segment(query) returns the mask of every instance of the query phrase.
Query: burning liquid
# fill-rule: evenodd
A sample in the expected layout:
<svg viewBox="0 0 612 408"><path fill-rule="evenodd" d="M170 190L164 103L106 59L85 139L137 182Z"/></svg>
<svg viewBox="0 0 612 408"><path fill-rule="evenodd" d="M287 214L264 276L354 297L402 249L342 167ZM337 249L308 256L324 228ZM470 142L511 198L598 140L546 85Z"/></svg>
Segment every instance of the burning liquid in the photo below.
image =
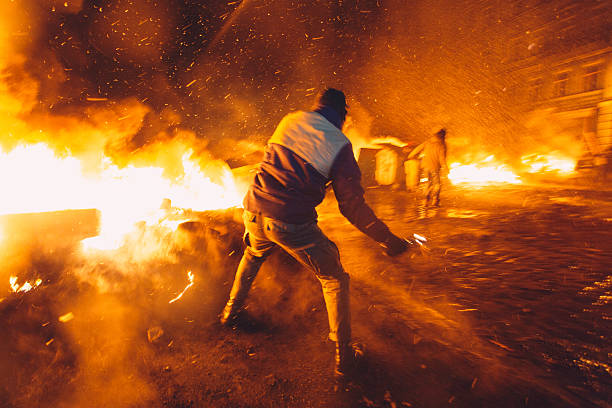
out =
<svg viewBox="0 0 612 408"><path fill-rule="evenodd" d="M462 164L457 162L450 164L449 180L454 184L464 183L469 184L483 185L501 183L520 184L523 182L518 174L514 172L504 164L496 161L494 156L492 154L478 163L472 164ZM546 155L538 154L530 154L522 156L521 161L526 168L523 173L536 174L549 173L557 175L566 176L570 175L575 172L576 161L563 155L558 152L552 152Z"/></svg>
<svg viewBox="0 0 612 408"><path fill-rule="evenodd" d="M503 164L495 164L495 157L491 155L481 162L477 164L469 164L451 163L448 178L454 184L466 183L477 184L506 183L521 184L520 178Z"/></svg>
<svg viewBox="0 0 612 408"><path fill-rule="evenodd" d="M573 173L577 164L573 159L566 157L558 152L553 152L547 155L535 154L526 155L521 158L521 162L528 168L527 172L531 173L550 172L554 172L565 175Z"/></svg>
<svg viewBox="0 0 612 408"><path fill-rule="evenodd" d="M235 187L233 177L229 168L222 168L222 184L216 184L201 172L198 164L190 160L190 151L182 156L184 174L179 178L171 180L163 176L163 169L156 167L135 167L131 165L121 169L110 163L110 159L104 157L103 168L94 174L86 174L80 161L73 157L59 157L44 143L18 147L7 153L0 151L0 172L5 175L0 180L0 189L3 193L3 198L0 202L0 214L51 211L58 210L95 208L101 211L101 227L100 236L85 240L86 248L111 249L119 246L124 235L133 229L135 222L158 223L161 217L160 204L166 199L171 199L174 206L201 211L231 207L239 204L240 196Z"/></svg>

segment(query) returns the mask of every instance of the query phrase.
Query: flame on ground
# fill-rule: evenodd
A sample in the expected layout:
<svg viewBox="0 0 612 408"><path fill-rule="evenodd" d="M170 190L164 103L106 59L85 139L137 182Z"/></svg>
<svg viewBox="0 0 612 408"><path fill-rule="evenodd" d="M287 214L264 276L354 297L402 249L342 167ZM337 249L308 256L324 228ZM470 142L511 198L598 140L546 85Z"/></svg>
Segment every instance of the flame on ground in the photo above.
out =
<svg viewBox="0 0 612 408"><path fill-rule="evenodd" d="M173 303L181 298L186 291L194 284L194 276L192 272L193 271L188 271L188 279L189 283L188 284L179 295L174 298L168 302L169 304Z"/></svg>
<svg viewBox="0 0 612 408"><path fill-rule="evenodd" d="M494 156L492 154L478 163L470 164L464 164L457 162L451 164L448 177L452 184L459 184L464 183L469 184L484 185L501 183L520 184L522 183L520 176L515 173L504 164L497 162ZM522 156L521 161L526 168L525 172L531 174L553 174L561 176L567 176L575 173L576 161L556 151L546 154L537 154L535 153Z"/></svg>
<svg viewBox="0 0 612 408"><path fill-rule="evenodd" d="M13 292L27 292L37 287L42 283L42 279L38 279L32 284L28 281L26 281L23 285L19 285L18 282L18 277L12 275L9 279L9 284Z"/></svg>
<svg viewBox="0 0 612 408"><path fill-rule="evenodd" d="M81 161L71 156L59 157L44 143L31 145L21 145L8 152L0 151L0 172L5 175L0 180L0 190L4 194L0 204L0 214L95 208L101 211L101 227L100 236L84 240L85 248L114 249L120 246L123 236L131 231L136 223L144 221L148 224L159 223L164 212L160 210L160 204L166 199L171 199L174 206L200 211L225 208L239 205L241 197L237 190L229 167L222 169L221 184L217 184L200 171L199 165L190 159L191 151L186 152L182 157L183 175L173 180L163 177L164 169L157 167L135 167L131 165L121 168L111 163L110 159L104 157L102 168L94 174L85 173Z"/></svg>
<svg viewBox="0 0 612 408"><path fill-rule="evenodd" d="M520 177L510 170L503 164L496 163L494 155L491 155L479 163L473 164L463 164L456 162L450 165L448 177L452 184L458 184L465 183L486 185L488 184L503 183L522 184Z"/></svg>
<svg viewBox="0 0 612 408"><path fill-rule="evenodd" d="M576 164L576 160L568 157L557 151L555 151L546 155L540 154L530 154L522 156L521 161L527 168L527 173L554 172L563 175L568 175L575 172Z"/></svg>

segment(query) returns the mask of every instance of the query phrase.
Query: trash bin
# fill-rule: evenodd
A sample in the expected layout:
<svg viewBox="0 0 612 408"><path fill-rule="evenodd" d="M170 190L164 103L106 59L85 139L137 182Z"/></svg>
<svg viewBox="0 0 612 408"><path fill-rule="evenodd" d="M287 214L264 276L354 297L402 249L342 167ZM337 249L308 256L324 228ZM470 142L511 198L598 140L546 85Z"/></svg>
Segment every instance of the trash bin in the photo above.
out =
<svg viewBox="0 0 612 408"><path fill-rule="evenodd" d="M376 161L375 180L380 185L386 186L391 185L396 181L399 162L399 157L398 153L391 149L387 148L382 148L376 155Z"/></svg>
<svg viewBox="0 0 612 408"><path fill-rule="evenodd" d="M406 189L410 191L416 191L418 187L420 180L420 160L416 159L411 159L413 160L408 160L404 162L404 167L406 178Z"/></svg>
<svg viewBox="0 0 612 408"><path fill-rule="evenodd" d="M376 155L379 151L379 149L365 148L361 148L359 153L358 164L362 174L362 178L361 182L363 187L367 187L374 186L376 183L375 177L376 169Z"/></svg>

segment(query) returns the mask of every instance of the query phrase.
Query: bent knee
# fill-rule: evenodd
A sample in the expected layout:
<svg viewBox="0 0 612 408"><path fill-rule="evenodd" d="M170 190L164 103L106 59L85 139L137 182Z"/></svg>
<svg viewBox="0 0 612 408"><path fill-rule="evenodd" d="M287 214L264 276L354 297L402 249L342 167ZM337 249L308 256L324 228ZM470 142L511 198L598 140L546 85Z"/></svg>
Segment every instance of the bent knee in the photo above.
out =
<svg viewBox="0 0 612 408"><path fill-rule="evenodd" d="M315 271L317 278L321 280L332 281L336 281L343 285L348 285L350 280L349 274L345 272L341 265L339 265L339 268L331 268L324 270Z"/></svg>
<svg viewBox="0 0 612 408"><path fill-rule="evenodd" d="M268 256L270 252L271 251L258 251L249 246L245 249L243 256L245 260L251 263L260 263L264 261Z"/></svg>

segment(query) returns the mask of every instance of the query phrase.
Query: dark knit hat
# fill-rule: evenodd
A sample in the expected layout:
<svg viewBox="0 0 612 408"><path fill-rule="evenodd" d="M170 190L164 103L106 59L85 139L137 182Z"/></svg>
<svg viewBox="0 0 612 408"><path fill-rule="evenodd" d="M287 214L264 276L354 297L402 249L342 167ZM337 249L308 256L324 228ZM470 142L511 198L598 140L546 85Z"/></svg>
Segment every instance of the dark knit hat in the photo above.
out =
<svg viewBox="0 0 612 408"><path fill-rule="evenodd" d="M345 95L342 91L332 88L326 88L317 98L317 107L328 106L332 107L339 112L344 112L348 106L346 103L346 99Z"/></svg>

